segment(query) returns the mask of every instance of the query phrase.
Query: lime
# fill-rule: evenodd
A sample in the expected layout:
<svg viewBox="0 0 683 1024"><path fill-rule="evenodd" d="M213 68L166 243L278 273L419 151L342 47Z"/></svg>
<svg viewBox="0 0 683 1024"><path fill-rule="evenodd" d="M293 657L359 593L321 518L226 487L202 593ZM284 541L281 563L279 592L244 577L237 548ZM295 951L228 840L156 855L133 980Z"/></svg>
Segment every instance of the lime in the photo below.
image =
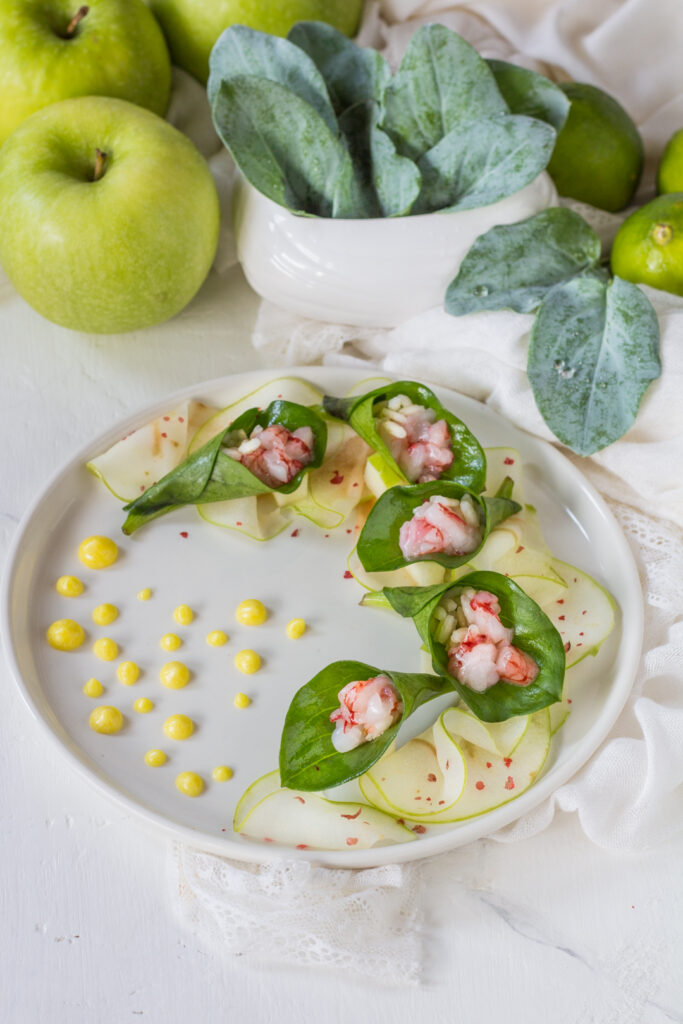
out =
<svg viewBox="0 0 683 1024"><path fill-rule="evenodd" d="M547 169L561 195L579 200L599 208L613 212L623 209L630 201L638 185L643 165L643 145L637 128L627 113L615 99L597 87L580 83L561 83L560 87L571 101L568 118L559 134Z"/></svg>
<svg viewBox="0 0 683 1024"><path fill-rule="evenodd" d="M660 194L679 192L683 190L683 128L672 136L666 146L660 162L657 174L657 189Z"/></svg>
<svg viewBox="0 0 683 1024"><path fill-rule="evenodd" d="M683 192L658 197L633 213L624 221L615 238L611 256L611 266L614 274L635 283L642 283L683 296Z"/></svg>

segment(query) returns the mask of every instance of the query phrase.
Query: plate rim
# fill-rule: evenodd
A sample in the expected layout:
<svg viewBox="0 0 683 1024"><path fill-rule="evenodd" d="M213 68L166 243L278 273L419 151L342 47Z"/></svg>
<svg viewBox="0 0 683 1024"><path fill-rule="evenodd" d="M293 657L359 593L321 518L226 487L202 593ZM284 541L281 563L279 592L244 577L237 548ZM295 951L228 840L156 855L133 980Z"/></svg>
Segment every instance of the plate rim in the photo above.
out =
<svg viewBox="0 0 683 1024"><path fill-rule="evenodd" d="M167 410L169 405L249 379L257 387L268 380L299 377L316 384L315 373L357 375L357 383L379 379L400 380L407 376L375 367L317 365L265 369L259 368L197 382L140 406L137 410L83 445L53 472L29 504L10 543L0 586L0 632L7 665L29 713L69 765L98 792L129 813L136 825L151 825L171 839L180 840L201 851L258 864L295 860L307 861L337 868L367 868L426 859L489 836L531 812L576 774L598 750L617 720L630 695L640 662L644 630L644 607L642 589L635 557L619 524L603 497L572 461L548 441L524 430L492 407L437 383L430 386L462 403L510 426L542 449L544 456L585 491L611 529L625 570L631 578L629 631L622 634L622 644L632 669L621 673L619 687L610 687L600 715L571 756L552 775L544 775L518 797L489 812L466 820L460 828L442 832L419 841L355 851L301 851L273 845L245 842L242 847L236 834L217 837L174 821L129 796L84 763L64 740L60 737L32 697L20 670L11 628L11 598L20 555L35 514L64 474L83 466L96 446L100 450ZM470 830L479 834L468 836L469 826L492 821L492 826Z"/></svg>

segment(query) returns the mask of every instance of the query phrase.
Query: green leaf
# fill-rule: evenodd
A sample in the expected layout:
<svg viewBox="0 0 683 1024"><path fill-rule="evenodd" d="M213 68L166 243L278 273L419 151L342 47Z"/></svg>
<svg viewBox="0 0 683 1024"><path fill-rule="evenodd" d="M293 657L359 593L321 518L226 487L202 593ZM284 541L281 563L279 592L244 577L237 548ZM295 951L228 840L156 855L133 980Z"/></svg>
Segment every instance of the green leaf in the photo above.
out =
<svg viewBox="0 0 683 1024"><path fill-rule="evenodd" d="M323 463L327 439L327 428L322 418L311 408L277 399L264 410L249 409L202 447L190 455L174 469L123 509L129 514L123 526L123 533L131 534L151 520L188 504L199 505L276 492L286 494L296 491L306 473ZM230 446L230 440L235 431L243 429L248 436L257 424L264 428L277 422L291 431L308 425L313 431L314 445L311 461L287 483L275 489L264 483L242 464L222 451L222 446Z"/></svg>
<svg viewBox="0 0 683 1024"><path fill-rule="evenodd" d="M656 313L643 292L634 285L616 277L610 286L597 279L578 278L555 287L544 299L532 329L528 356L528 375L539 411L554 434L578 455L590 455L619 439L633 424L643 395L650 382L658 377L661 369L658 351L659 331Z"/></svg>
<svg viewBox="0 0 683 1024"><path fill-rule="evenodd" d="M385 113L384 126L402 154L416 161L455 128L480 119L506 113L508 108L498 89L493 74L476 50L458 35L441 25L434 24L421 27L410 40L398 72L386 89L384 97Z"/></svg>
<svg viewBox="0 0 683 1024"><path fill-rule="evenodd" d="M522 314L534 311L551 288L597 267L601 252L600 239L580 215L566 208L551 208L518 223L494 227L476 239L462 263L458 274L447 290L445 304L446 311L455 316L483 310L511 309Z"/></svg>
<svg viewBox="0 0 683 1024"><path fill-rule="evenodd" d="M409 674L384 670L357 661L338 661L329 665L296 692L287 713L282 734L279 763L282 785L292 789L316 791L336 786L361 775L384 754L394 740L401 725L420 705L454 690L449 681L430 674ZM331 738L334 728L329 716L339 705L338 693L350 682L372 678L383 673L390 677L403 702L403 712L400 719L380 736L343 754L334 749Z"/></svg>
<svg viewBox="0 0 683 1024"><path fill-rule="evenodd" d="M445 419L449 427L454 457L453 464L441 474L441 479L455 480L478 494L485 488L486 472L486 461L484 453L478 441L461 420L444 408L432 391L424 385L410 381L401 381L382 386L363 395L342 399L326 395L323 400L323 408L331 415L349 422L355 431L377 452L381 455L399 477L408 482L377 431L375 404L401 394L408 396L412 402L434 410L438 419Z"/></svg>
<svg viewBox="0 0 683 1024"><path fill-rule="evenodd" d="M323 216L352 217L362 201L348 152L323 119L309 104L278 83L253 76L239 76L221 83L213 103L212 112L216 130L243 174L256 189L278 204L294 212Z"/></svg>
<svg viewBox="0 0 683 1024"><path fill-rule="evenodd" d="M367 572L378 572L394 570L419 561L435 562L447 568L455 568L465 564L481 550L492 527L491 512L497 523L521 510L519 503L501 498L482 498L457 482L441 480L429 483L392 487L382 494L372 508L359 536L357 550L360 561ZM411 519L416 509L432 496L438 495L448 498L461 498L468 493L479 513L481 526L481 540L477 548L463 555L433 554L406 560L399 544L399 535L402 524Z"/></svg>
<svg viewBox="0 0 683 1024"><path fill-rule="evenodd" d="M337 123L325 82L314 62L302 49L285 39L241 25L233 25L222 33L212 50L210 57L210 74L207 89L209 102L212 108L222 82L242 76L254 76L279 83L311 106L323 119L334 134L337 130Z"/></svg>
<svg viewBox="0 0 683 1024"><path fill-rule="evenodd" d="M365 199L365 206L357 211L356 216L372 217L405 215L409 212L420 191L421 179L420 172L413 162L397 154L395 146L386 134L378 127L379 109L375 102L359 102L340 115L339 124L346 141Z"/></svg>
<svg viewBox="0 0 683 1024"><path fill-rule="evenodd" d="M288 39L305 53L312 61L324 81L335 111L338 115L359 102L374 101L381 104L385 88L391 79L391 73L388 63L375 49L359 47L345 35L332 26L322 22L306 21L295 24L289 33Z"/></svg>
<svg viewBox="0 0 683 1024"><path fill-rule="evenodd" d="M497 85L512 114L522 114L542 120L549 124L559 133L567 119L570 103L567 97L560 88L546 77L534 71L503 61L488 58L486 62L494 75Z"/></svg>
<svg viewBox="0 0 683 1024"><path fill-rule="evenodd" d="M545 708L561 699L565 668L565 653L562 638L540 607L513 581L499 572L479 571L460 577L455 585L451 582L427 588L384 588L383 592L394 609L403 616L412 618L420 636L429 650L434 670L449 680L463 700L481 721L496 722ZM537 679L524 687L501 681L480 694L461 683L449 673L447 648L435 639L436 622L434 613L443 595L450 592L456 595L465 587L488 591L496 596L500 605L500 618L505 626L514 629L513 644L533 658L539 668Z"/></svg>
<svg viewBox="0 0 683 1024"><path fill-rule="evenodd" d="M422 189L414 209L414 213L443 212L471 209L491 204L515 193L534 180L547 164L555 143L555 129L540 121L520 115L499 115L456 127L420 158L418 166L422 174Z"/></svg>

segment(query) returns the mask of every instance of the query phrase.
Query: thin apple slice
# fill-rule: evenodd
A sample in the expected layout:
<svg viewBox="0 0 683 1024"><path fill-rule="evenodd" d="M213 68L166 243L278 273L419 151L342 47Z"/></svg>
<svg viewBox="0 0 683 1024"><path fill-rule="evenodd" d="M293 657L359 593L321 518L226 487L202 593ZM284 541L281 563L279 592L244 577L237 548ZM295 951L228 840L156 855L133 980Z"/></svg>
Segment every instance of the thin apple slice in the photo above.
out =
<svg viewBox="0 0 683 1024"><path fill-rule="evenodd" d="M554 704L549 707L551 736L554 736L565 723L571 713L571 710L568 704L567 698L563 696L563 700Z"/></svg>
<svg viewBox="0 0 683 1024"><path fill-rule="evenodd" d="M190 454L205 444L228 426L246 410L255 407L264 408L275 400L280 399L305 405L319 404L322 399L322 392L311 383L300 378L284 376L267 382L219 410L215 410L213 416L204 423L191 438L189 449Z"/></svg>
<svg viewBox="0 0 683 1024"><path fill-rule="evenodd" d="M575 665L588 655L595 655L614 627L615 621L615 602L609 593L589 575L569 564L555 560L552 568L566 580L567 587L559 597L542 606L545 612L559 631L567 650L567 669Z"/></svg>
<svg viewBox="0 0 683 1024"><path fill-rule="evenodd" d="M185 401L176 408L162 415L123 438L107 451L87 464L87 468L120 500L126 502L133 500L183 461L188 452L189 441L205 422L215 414L216 409L196 401Z"/></svg>
<svg viewBox="0 0 683 1024"><path fill-rule="evenodd" d="M331 529L341 525L364 498L364 468L370 448L347 424L340 421L329 421L328 426L328 443L324 462L319 468L312 470L308 476L309 484L309 501L298 503L295 511L324 528Z"/></svg>
<svg viewBox="0 0 683 1024"><path fill-rule="evenodd" d="M405 478L398 473L385 459L381 453L374 453L368 457L364 471L364 480L366 488L375 498L379 498L384 492L393 486L406 484Z"/></svg>
<svg viewBox="0 0 683 1024"><path fill-rule="evenodd" d="M254 496L228 501L207 503L196 507L202 519L211 524L243 533L255 540L264 541L271 539L291 524L291 520L282 512L272 495Z"/></svg>
<svg viewBox="0 0 683 1024"><path fill-rule="evenodd" d="M370 573L365 570L359 560L355 547L347 558L347 567L356 581L366 590L372 592L381 592L383 587L408 587L417 585L415 577L410 571L414 566L407 567L382 573ZM418 563L427 568L423 578L427 578L427 574L432 566L439 570L440 576L434 571L434 577L429 583L439 583L444 581L446 570L434 563ZM384 606L391 610L391 606L387 602Z"/></svg>
<svg viewBox="0 0 683 1024"><path fill-rule="evenodd" d="M359 779L360 788L366 800L388 813L398 814L404 819L423 822L434 821L453 808L463 793L466 777L466 766L461 750L444 728L441 718L420 736L384 757Z"/></svg>
<svg viewBox="0 0 683 1024"><path fill-rule="evenodd" d="M446 710L441 717L443 727L454 738L463 740L486 751L505 757L510 755L520 743L529 725L530 715L517 716L498 723L484 723L464 708L455 707Z"/></svg>
<svg viewBox="0 0 683 1024"><path fill-rule="evenodd" d="M512 497L520 504L524 504L523 468L522 457L517 449L506 447L484 448L487 472L485 494L494 496L507 476L514 482Z"/></svg>
<svg viewBox="0 0 683 1024"><path fill-rule="evenodd" d="M279 788L279 774L276 770L259 779L245 792L236 809L233 825L235 831L252 839L301 849L330 850L365 849L415 840L417 836L392 816L359 801L334 802L318 794Z"/></svg>

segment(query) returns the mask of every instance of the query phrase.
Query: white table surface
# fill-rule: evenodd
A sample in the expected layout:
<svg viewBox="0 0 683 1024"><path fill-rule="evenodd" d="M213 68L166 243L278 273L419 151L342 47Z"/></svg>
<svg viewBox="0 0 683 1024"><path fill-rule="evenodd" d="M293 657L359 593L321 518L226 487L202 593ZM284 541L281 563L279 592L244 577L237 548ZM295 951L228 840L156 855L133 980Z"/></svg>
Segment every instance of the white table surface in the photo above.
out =
<svg viewBox="0 0 683 1024"><path fill-rule="evenodd" d="M683 1021L683 840L642 854L615 854L591 845L573 816L560 815L545 833L513 846L484 840L450 855L450 882L430 887L436 864L425 863L427 914L425 985L393 991L329 974L254 967L201 946L174 919L169 908L168 842L99 797L48 745L22 702L6 666L0 661L2 708L0 719L0 1018L2 1024L113 1024L138 1018L159 1024L267 1024L385 1024L429 1020L467 1024L632 1024ZM191 382L254 368L259 362L248 342L257 302L237 269L220 279L212 275L195 302L172 324L127 337L83 337L45 323L17 297L0 272L0 552L3 559L19 519L44 478L96 433L141 406Z"/></svg>

